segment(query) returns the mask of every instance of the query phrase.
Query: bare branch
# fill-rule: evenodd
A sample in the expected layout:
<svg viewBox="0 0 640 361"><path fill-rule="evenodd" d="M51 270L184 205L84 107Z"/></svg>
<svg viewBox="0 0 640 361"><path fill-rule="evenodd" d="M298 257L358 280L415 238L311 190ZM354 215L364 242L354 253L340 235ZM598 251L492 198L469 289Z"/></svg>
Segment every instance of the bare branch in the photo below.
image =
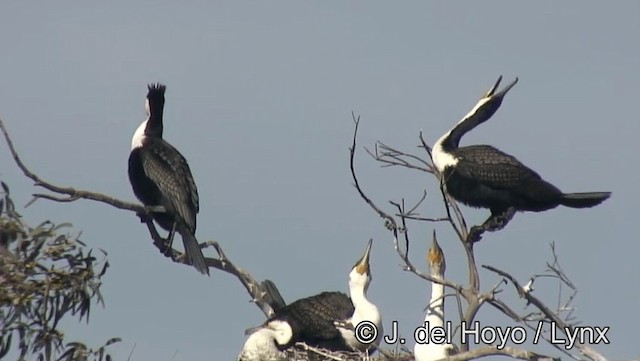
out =
<svg viewBox="0 0 640 361"><path fill-rule="evenodd" d="M574 327L566 322L557 314L550 309L539 299L532 294L531 288L522 286L511 274L488 265L483 265L482 267L499 275L509 280L514 286L520 297L526 299L527 304L533 304L536 308L542 312L547 319L555 324L558 329L566 335L568 332L572 334L574 333ZM577 343L576 346L583 355L593 360L604 361L607 359L588 345Z"/></svg>
<svg viewBox="0 0 640 361"><path fill-rule="evenodd" d="M358 115L357 119L352 111L352 118L355 125L352 145L349 149L350 153L350 168L354 185L361 197L379 216L385 220L386 227L390 229L397 237L397 224L393 217L381 210L370 198L366 196L359 184L355 171L354 163L357 135L360 118Z"/></svg>
<svg viewBox="0 0 640 361"><path fill-rule="evenodd" d="M464 361L477 359L489 356L499 355L508 356L514 359L536 361L545 361L560 360L560 358L555 358L530 351L507 346L499 350L496 346L487 346L449 356L444 360L451 361Z"/></svg>
<svg viewBox="0 0 640 361"><path fill-rule="evenodd" d="M311 352L315 354L323 357L329 360L342 361L344 361L344 359L340 357L334 355L333 352L321 350L321 349L311 346L310 346L303 342L296 342L295 346L304 350L308 352Z"/></svg>
<svg viewBox="0 0 640 361"><path fill-rule="evenodd" d="M394 166L398 166L421 171L428 173L433 173L433 166L419 157L393 148L379 141L375 143L375 151L373 152L365 147L365 151L373 158L377 161L383 164L383 167Z"/></svg>

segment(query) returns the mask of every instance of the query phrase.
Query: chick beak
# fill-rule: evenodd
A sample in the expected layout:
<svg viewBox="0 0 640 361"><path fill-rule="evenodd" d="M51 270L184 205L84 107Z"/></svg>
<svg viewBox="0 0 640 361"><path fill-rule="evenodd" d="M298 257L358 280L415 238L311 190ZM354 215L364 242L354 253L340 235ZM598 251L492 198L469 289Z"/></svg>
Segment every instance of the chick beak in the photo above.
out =
<svg viewBox="0 0 640 361"><path fill-rule="evenodd" d="M256 326L258 327L254 327L246 329L244 333L245 333L245 337L246 336L250 335L256 332L262 328L264 327L262 326Z"/></svg>
<svg viewBox="0 0 640 361"><path fill-rule="evenodd" d="M370 253L372 245L372 240L371 238L368 242L367 247L364 254L361 259L357 262L356 267L357 272L361 274L369 274L369 265Z"/></svg>
<svg viewBox="0 0 640 361"><path fill-rule="evenodd" d="M434 230L433 234L432 245L428 252L427 260L429 265L432 269L438 270L438 273L444 273L446 266L444 255L442 250L437 241L436 235Z"/></svg>

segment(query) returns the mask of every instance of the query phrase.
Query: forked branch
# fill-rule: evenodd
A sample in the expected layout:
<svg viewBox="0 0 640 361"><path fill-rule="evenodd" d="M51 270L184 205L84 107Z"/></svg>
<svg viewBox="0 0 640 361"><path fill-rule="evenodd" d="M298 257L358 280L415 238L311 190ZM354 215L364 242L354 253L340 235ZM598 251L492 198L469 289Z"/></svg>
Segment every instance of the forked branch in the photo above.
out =
<svg viewBox="0 0 640 361"><path fill-rule="evenodd" d="M540 317L530 317L534 314L519 316L511 310L506 314L510 315L515 320L521 322L533 329L537 327L531 325L532 321L541 327L542 323L546 323L550 327L554 327L565 335L574 334L576 325L569 322L570 312L564 318L560 313L570 310L569 304L575 298L575 288L562 271L557 258L554 245L552 243L552 250L555 261L551 264L547 264L548 270L552 273L551 277L556 278L564 285L569 286L574 292L569 297L567 302L555 312L550 308L541 300L533 295L533 285L536 279L542 277L549 277L549 275L537 275L529 279L527 283L523 285L511 274L492 266L484 265L482 267L497 274L510 282L516 290L519 296L527 301L527 305L532 305L540 312ZM576 342L575 345L583 356L595 361L606 361L606 358L600 354L588 345ZM542 336L559 350L576 359L580 359L554 344L551 340L544 336ZM502 311L505 307L504 303L497 305L493 303L491 304Z"/></svg>

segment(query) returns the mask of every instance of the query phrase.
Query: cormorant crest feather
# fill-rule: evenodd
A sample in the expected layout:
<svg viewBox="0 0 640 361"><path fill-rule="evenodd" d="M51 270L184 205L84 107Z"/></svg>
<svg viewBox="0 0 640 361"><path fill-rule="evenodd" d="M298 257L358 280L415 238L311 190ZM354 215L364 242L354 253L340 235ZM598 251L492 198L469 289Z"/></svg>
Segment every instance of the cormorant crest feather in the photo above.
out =
<svg viewBox="0 0 640 361"><path fill-rule="evenodd" d="M158 83L152 83L148 84L148 92L149 90L148 96L159 95L164 96L164 94L166 90L166 86L163 84L156 82Z"/></svg>

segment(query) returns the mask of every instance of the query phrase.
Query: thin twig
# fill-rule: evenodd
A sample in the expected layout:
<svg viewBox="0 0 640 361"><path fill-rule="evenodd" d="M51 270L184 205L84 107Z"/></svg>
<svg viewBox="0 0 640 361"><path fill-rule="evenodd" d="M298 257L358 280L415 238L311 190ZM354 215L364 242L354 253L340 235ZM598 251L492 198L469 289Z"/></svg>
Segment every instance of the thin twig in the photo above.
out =
<svg viewBox="0 0 640 361"><path fill-rule="evenodd" d="M352 111L352 118L355 124L354 128L354 132L352 145L349 149L350 153L350 167L352 178L354 182L354 186L357 190L361 197L380 217L384 219L387 227L397 236L397 224L393 217L383 211L369 198L366 195L363 191L358 181L355 171L354 160L355 162L355 154L357 135L360 118L358 115L357 119Z"/></svg>
<svg viewBox="0 0 640 361"><path fill-rule="evenodd" d="M507 279L511 282L521 298L525 298L528 304L532 304L545 315L547 319L555 324L558 329L566 335L567 333L574 334L574 327L566 322L540 300L531 293L530 289L524 287L509 273L488 265L483 265L482 267ZM574 346L576 346L584 356L588 357L593 360L602 361L606 361L606 358L587 345L578 343Z"/></svg>
<svg viewBox="0 0 640 361"><path fill-rule="evenodd" d="M485 347L477 348L473 350L464 352L449 356L443 360L452 361L463 361L479 359L479 358L496 355L508 356L514 359L536 361L545 361L560 360L560 358L555 358L530 351L508 346L498 350L497 346L487 346Z"/></svg>

